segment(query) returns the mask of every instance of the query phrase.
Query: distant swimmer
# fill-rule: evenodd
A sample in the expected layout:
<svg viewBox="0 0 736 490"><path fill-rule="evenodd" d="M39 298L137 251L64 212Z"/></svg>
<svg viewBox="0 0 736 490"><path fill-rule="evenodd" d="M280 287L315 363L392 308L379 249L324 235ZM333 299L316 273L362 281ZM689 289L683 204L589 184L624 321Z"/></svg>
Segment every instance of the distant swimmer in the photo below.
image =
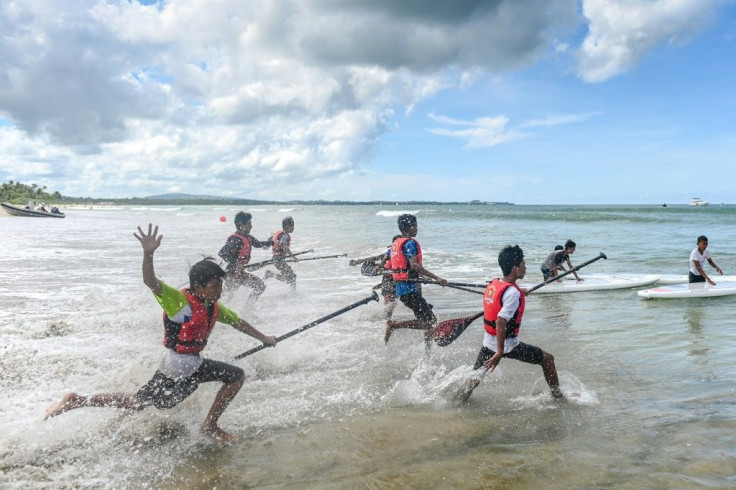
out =
<svg viewBox="0 0 736 490"><path fill-rule="evenodd" d="M416 320L399 321L387 320L384 336L384 342L388 342L392 334L396 329L405 328L423 330L425 335L425 344L430 347L432 339L431 332L437 321L430 304L423 298L421 285L413 280L426 277L434 280L443 287L447 285L447 281L424 268L422 264L423 259L421 246L415 238L418 232L418 226L416 216L409 214L403 214L398 217L398 226L402 235L393 241L390 252L390 267L393 279L396 284L396 294L403 304L413 311Z"/></svg>
<svg viewBox="0 0 736 490"><path fill-rule="evenodd" d="M293 233L295 226L294 221L292 217L285 217L282 221L282 229L274 233L271 238L274 263L273 264L280 273L276 274L269 270L264 274L264 279L268 279L272 277L278 280L286 283L292 286L292 288L296 288L296 275L291 267L286 263L285 259L292 258L294 262L298 262L297 257L292 253L290 248L291 242L291 233Z"/></svg>
<svg viewBox="0 0 736 490"><path fill-rule="evenodd" d="M349 261L349 265L356 265L363 264L363 267L367 267L373 269L369 275L382 275L382 281L372 289L380 289L384 300L384 315L386 320L391 319L394 308L395 309L397 297L396 294L396 283L394 282L390 267L391 247L388 247L385 253L361 259L354 259ZM393 237L392 242L401 237L401 235L397 235Z"/></svg>
<svg viewBox="0 0 736 490"><path fill-rule="evenodd" d="M271 246L271 240L261 241L249 234L252 228L252 214L241 211L237 213L234 220L236 231L228 237L226 243L217 254L227 263L226 288L233 290L244 285L252 289L248 301L255 301L262 294L266 287L263 281L257 276L246 271L245 267L250 261L252 249L256 247L266 249Z"/></svg>
<svg viewBox="0 0 736 490"><path fill-rule="evenodd" d="M722 269L715 264L711 257L710 251L707 250L708 244L708 238L702 235L697 238L697 247L690 253L690 260L689 283L696 283L707 282L711 285L717 285L704 271L704 266L706 261L714 268L719 275L723 275Z"/></svg>
<svg viewBox="0 0 736 490"><path fill-rule="evenodd" d="M557 276L559 271L566 271L563 265L563 262L567 262L569 269L574 269L569 256L575 253L576 247L576 243L568 239L563 247L559 245L555 247L555 251L549 254L541 266L541 270L544 280ZM582 281L575 270L573 273L577 281Z"/></svg>
<svg viewBox="0 0 736 490"><path fill-rule="evenodd" d="M503 279L493 279L486 288L484 295L484 321L485 333L480 351L474 366L475 370L482 368L487 372L492 372L503 358L509 358L532 364L541 365L546 380L555 399L564 397L559 387L559 382L553 356L540 348L519 341L518 336L525 308L525 298L526 292L515 283L526 275L526 266L522 249L517 245L504 247L499 254L498 261L503 273ZM470 379L463 397L466 401L480 383L480 379Z"/></svg>
<svg viewBox="0 0 736 490"><path fill-rule="evenodd" d="M158 234L158 228L149 224L147 234L138 227L138 233L133 235L140 241L143 251L142 273L144 282L151 290L164 311L164 345L166 349L158 369L151 380L135 394L114 392L91 395L80 395L71 391L46 409L44 420L71 410L86 407L112 407L138 411L152 405L159 409L171 409L196 391L200 383L213 382L223 383L217 394L201 428L202 434L223 442L231 441L235 436L219 428L217 421L241 388L245 380L243 370L236 366L200 357L200 353L205 347L216 322L226 323L269 346L276 345L276 338L262 333L253 327L234 312L219 304L225 271L210 258L198 262L192 266L189 272L190 287L180 291L159 280L155 275L153 260L154 251L159 247L163 236Z"/></svg>

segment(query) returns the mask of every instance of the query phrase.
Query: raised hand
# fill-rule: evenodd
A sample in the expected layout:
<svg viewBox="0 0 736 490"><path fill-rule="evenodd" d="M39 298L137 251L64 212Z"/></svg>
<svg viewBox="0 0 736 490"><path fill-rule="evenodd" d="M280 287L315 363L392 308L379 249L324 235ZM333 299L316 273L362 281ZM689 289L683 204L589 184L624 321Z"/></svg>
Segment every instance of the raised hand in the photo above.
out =
<svg viewBox="0 0 736 490"><path fill-rule="evenodd" d="M158 235L158 225L155 226L150 223L148 225L148 232L144 233L140 226L137 227L139 234L135 233L133 234L141 244L142 247L145 254L152 254L160 246L163 235Z"/></svg>

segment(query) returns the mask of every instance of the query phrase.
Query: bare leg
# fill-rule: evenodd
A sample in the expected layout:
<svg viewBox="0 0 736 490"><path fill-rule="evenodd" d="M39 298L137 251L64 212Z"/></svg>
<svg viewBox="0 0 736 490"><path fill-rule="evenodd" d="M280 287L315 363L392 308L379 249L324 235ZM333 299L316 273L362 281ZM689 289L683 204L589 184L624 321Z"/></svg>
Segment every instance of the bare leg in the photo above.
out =
<svg viewBox="0 0 736 490"><path fill-rule="evenodd" d="M261 279L254 275L248 273L244 273L244 281L247 286L251 288L251 292L249 296L248 301L252 302L256 301L265 290L266 288L265 283Z"/></svg>
<svg viewBox="0 0 736 490"><path fill-rule="evenodd" d="M392 315L397 303L396 299L387 300L385 296L384 297L384 315L386 320L390 320L392 317Z"/></svg>
<svg viewBox="0 0 736 490"><path fill-rule="evenodd" d="M59 400L48 407L45 412L44 416L44 420L74 409L85 407L122 408L132 410L142 410L144 407L135 395L120 393L113 393L99 394L91 396L83 396L73 392L69 392Z"/></svg>
<svg viewBox="0 0 736 490"><path fill-rule="evenodd" d="M545 379L550 387L553 397L558 398L565 398L559 387L559 381L554 361L554 358L550 353L543 351L542 367Z"/></svg>
<svg viewBox="0 0 736 490"><path fill-rule="evenodd" d="M472 394L474 390L480 383L480 379L474 378L468 379L467 385L463 391L461 395L461 400L464 404L469 399Z"/></svg>
<svg viewBox="0 0 736 490"><path fill-rule="evenodd" d="M391 336L394 330L402 328L414 329L421 330L427 330L426 324L420 321L421 320L413 320L400 321L386 320L386 328L384 334L384 342L387 343Z"/></svg>
<svg viewBox="0 0 736 490"><path fill-rule="evenodd" d="M239 391L244 383L246 378L242 377L237 381L223 385L217 394L214 402L201 428L201 433L221 442L228 442L234 439L235 436L221 429L217 424L218 420L229 404Z"/></svg>

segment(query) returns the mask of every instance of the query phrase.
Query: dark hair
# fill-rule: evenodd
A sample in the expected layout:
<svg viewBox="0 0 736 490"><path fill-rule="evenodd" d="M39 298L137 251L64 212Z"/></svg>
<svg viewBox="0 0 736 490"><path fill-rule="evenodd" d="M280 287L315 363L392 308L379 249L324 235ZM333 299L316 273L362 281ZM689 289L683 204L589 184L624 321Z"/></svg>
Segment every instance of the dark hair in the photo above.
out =
<svg viewBox="0 0 736 490"><path fill-rule="evenodd" d="M703 235L702 235L697 238L697 243L702 242L708 242L708 240L707 236Z"/></svg>
<svg viewBox="0 0 736 490"><path fill-rule="evenodd" d="M214 258L210 257L207 257L202 260L194 264L190 269L189 274L190 288L193 289L196 285L205 286L214 278L223 279L227 273L216 263Z"/></svg>
<svg viewBox="0 0 736 490"><path fill-rule="evenodd" d="M565 248L561 245L556 245L554 249L555 251L562 250Z"/></svg>
<svg viewBox="0 0 736 490"><path fill-rule="evenodd" d="M499 254L498 259L499 266L500 266L505 277L511 273L512 268L521 264L524 259L524 255L522 250L518 245L512 246L508 245L503 248Z"/></svg>
<svg viewBox="0 0 736 490"><path fill-rule="evenodd" d="M292 217L288 216L282 219L282 228L286 228L289 224L293 225L294 223L294 221Z"/></svg>
<svg viewBox="0 0 736 490"><path fill-rule="evenodd" d="M241 211L236 214L234 221L236 227L239 227L251 221L252 217L251 213L248 213Z"/></svg>
<svg viewBox="0 0 736 490"><path fill-rule="evenodd" d="M573 240L569 239L565 242L564 249L576 248L576 244Z"/></svg>
<svg viewBox="0 0 736 490"><path fill-rule="evenodd" d="M399 216L397 221L399 230L403 233L407 232L412 226L416 225L417 221L416 215L408 214L403 214Z"/></svg>

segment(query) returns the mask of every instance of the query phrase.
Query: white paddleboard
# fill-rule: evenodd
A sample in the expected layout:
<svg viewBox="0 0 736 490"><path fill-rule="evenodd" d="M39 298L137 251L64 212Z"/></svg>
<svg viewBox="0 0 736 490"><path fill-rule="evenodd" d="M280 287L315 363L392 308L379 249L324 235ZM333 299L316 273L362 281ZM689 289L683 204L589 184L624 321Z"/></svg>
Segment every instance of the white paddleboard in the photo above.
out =
<svg viewBox="0 0 736 490"><path fill-rule="evenodd" d="M657 298L662 299L709 297L714 297L732 295L736 295L736 281L718 281L714 279L717 285L713 286L706 283L680 284L662 286L640 291L637 294L642 297L649 299Z"/></svg>
<svg viewBox="0 0 736 490"><path fill-rule="evenodd" d="M657 282L659 284L665 285L682 284L688 284L689 279L688 275L675 275L663 274ZM722 282L736 282L736 275L726 275L720 276L716 274L708 274L715 283Z"/></svg>
<svg viewBox="0 0 736 490"><path fill-rule="evenodd" d="M579 275L584 281L578 282L573 275L563 277L561 283L554 282L534 291L530 294L541 294L564 293L603 290L624 289L645 286L655 282L661 277L657 274L646 275L638 274L598 275ZM521 284L520 287L529 289L536 284Z"/></svg>

